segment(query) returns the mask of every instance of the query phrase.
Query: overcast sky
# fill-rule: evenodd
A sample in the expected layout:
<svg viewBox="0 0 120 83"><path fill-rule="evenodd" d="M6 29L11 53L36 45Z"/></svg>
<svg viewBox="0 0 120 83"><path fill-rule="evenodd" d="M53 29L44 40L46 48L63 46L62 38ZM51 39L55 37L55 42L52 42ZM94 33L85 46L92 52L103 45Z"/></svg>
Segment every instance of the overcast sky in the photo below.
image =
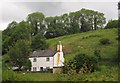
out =
<svg viewBox="0 0 120 83"><path fill-rule="evenodd" d="M68 13L74 11L80 10L82 8L90 9L98 11L104 13L107 20L113 19L117 19L118 17L117 2L118 4L117 0L114 0L114 2L107 2L109 1L103 2L94 2L94 1L92 2L88 1L90 2L85 1L87 2L62 2L64 1L60 2L4 2L0 3L0 30L4 30L10 22L15 21L19 22L26 19L27 15L33 12L34 12L38 11L43 13L46 16L52 16L61 15L65 13Z"/></svg>

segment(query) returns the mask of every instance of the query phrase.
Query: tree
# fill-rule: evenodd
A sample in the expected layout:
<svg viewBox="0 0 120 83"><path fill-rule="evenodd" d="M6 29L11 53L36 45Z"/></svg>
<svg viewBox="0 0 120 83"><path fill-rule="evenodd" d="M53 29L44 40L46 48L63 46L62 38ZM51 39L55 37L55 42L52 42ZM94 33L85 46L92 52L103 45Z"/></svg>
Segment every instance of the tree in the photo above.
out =
<svg viewBox="0 0 120 83"><path fill-rule="evenodd" d="M80 20L81 20L81 26L80 30L81 32L85 32L90 30L90 26L88 22L86 22L85 17L84 19L84 15Z"/></svg>
<svg viewBox="0 0 120 83"><path fill-rule="evenodd" d="M28 59L28 57L31 51L30 46L30 42L25 40L18 40L13 47L11 47L9 52L8 53L9 57L10 55L10 60L13 66L15 66L19 68L20 71L21 69L21 67L26 65L24 64L27 63Z"/></svg>
<svg viewBox="0 0 120 83"><path fill-rule="evenodd" d="M27 60L26 63L23 64L23 70L27 71L28 69L30 72L31 68L32 65L30 60Z"/></svg>
<svg viewBox="0 0 120 83"><path fill-rule="evenodd" d="M3 32L2 30L2 55L8 52L9 48L9 46L11 46L13 42L11 38L11 34L12 35L14 30L18 24L16 21L14 21L10 23L9 24L7 28L7 30L6 28Z"/></svg>
<svg viewBox="0 0 120 83"><path fill-rule="evenodd" d="M46 20L48 28L46 33L45 36L47 38L52 38L60 36L65 35L64 26L64 25L63 21L61 17L55 16L57 17L52 18L54 17L47 17Z"/></svg>
<svg viewBox="0 0 120 83"><path fill-rule="evenodd" d="M31 31L30 27L28 23L24 21L23 21L19 23L16 27L12 33L11 37L12 39L12 41L16 42L17 40L22 39L27 40L31 40Z"/></svg>
<svg viewBox="0 0 120 83"><path fill-rule="evenodd" d="M82 8L84 9L81 9L80 13L81 11L81 18L84 18L85 22L85 23L90 24L87 26L91 26L89 28L89 30L93 29L96 30L102 28L103 28L103 26L106 22L106 20L103 13L96 11L86 9Z"/></svg>
<svg viewBox="0 0 120 83"><path fill-rule="evenodd" d="M31 31L30 27L28 23L24 21L20 22L19 24L17 24L14 22L9 24L9 28L7 28L7 29L3 31L3 41L2 45L3 49L3 54L7 53L8 51L10 46L14 45L14 43L18 40L22 39L27 40L31 40Z"/></svg>
<svg viewBox="0 0 120 83"><path fill-rule="evenodd" d="M9 50L9 46L11 46L12 42L11 37L6 35L2 35L2 55L6 54Z"/></svg>
<svg viewBox="0 0 120 83"><path fill-rule="evenodd" d="M69 29L71 31L67 31L71 34L72 34L80 32L80 30L79 26L77 22L71 22Z"/></svg>
<svg viewBox="0 0 120 83"><path fill-rule="evenodd" d="M1 33L8 36L11 36L12 32L14 29L18 24L16 21L12 21L12 22L8 24L7 29L6 29Z"/></svg>
<svg viewBox="0 0 120 83"><path fill-rule="evenodd" d="M106 24L105 29L112 28L118 28L118 20L112 20L108 21L107 26Z"/></svg>
<svg viewBox="0 0 120 83"><path fill-rule="evenodd" d="M41 31L41 33L44 33L45 26L44 28L43 25L45 17L43 13L39 12L35 12L30 14L29 14L27 18L27 21L30 25L32 30L32 34L35 35L40 31ZM42 31L41 30L42 28Z"/></svg>
<svg viewBox="0 0 120 83"><path fill-rule="evenodd" d="M31 47L33 50L37 50L37 49L41 50L45 50L47 47L47 45L45 37L40 33L39 33L35 36L34 37L32 40Z"/></svg>

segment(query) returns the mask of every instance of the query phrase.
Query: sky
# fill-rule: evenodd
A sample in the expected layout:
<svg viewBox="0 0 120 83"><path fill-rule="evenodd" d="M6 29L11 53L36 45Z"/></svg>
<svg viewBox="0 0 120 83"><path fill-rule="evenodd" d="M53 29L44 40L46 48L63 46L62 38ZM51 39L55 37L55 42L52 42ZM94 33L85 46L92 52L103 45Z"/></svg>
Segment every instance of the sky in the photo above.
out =
<svg viewBox="0 0 120 83"><path fill-rule="evenodd" d="M43 13L46 16L51 16L62 15L62 14L71 12L81 10L79 9L84 8L89 9L97 11L104 13L107 21L113 19L118 19L118 13L117 4L119 0L108 0L110 1L106 0L97 0L99 1L91 0L86 0L82 1L84 0L78 1L79 0L74 0L74 2L70 0L69 1L65 0L54 0L48 1L50 0L44 0L44 2L42 1L35 0L31 0L24 2L23 0L19 1L20 0L13 1L15 0L11 1L7 1L5 0L0 3L0 30L3 30L7 28L8 24L12 22L12 21L16 21L19 22L26 19L28 14L38 11Z"/></svg>

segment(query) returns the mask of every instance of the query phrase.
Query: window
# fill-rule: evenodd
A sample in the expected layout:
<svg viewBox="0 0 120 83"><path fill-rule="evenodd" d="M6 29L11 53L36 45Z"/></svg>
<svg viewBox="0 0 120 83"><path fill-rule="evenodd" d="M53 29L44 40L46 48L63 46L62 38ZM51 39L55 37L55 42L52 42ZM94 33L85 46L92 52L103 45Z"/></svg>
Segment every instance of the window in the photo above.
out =
<svg viewBox="0 0 120 83"><path fill-rule="evenodd" d="M33 67L33 71L36 71L36 67Z"/></svg>
<svg viewBox="0 0 120 83"><path fill-rule="evenodd" d="M47 56L46 61L50 61L50 58L48 57Z"/></svg>
<svg viewBox="0 0 120 83"><path fill-rule="evenodd" d="M50 67L46 67L46 70L50 69Z"/></svg>
<svg viewBox="0 0 120 83"><path fill-rule="evenodd" d="M40 67L40 71L43 71L43 67Z"/></svg>
<svg viewBox="0 0 120 83"><path fill-rule="evenodd" d="M37 62L37 59L35 58L34 57L33 62Z"/></svg>

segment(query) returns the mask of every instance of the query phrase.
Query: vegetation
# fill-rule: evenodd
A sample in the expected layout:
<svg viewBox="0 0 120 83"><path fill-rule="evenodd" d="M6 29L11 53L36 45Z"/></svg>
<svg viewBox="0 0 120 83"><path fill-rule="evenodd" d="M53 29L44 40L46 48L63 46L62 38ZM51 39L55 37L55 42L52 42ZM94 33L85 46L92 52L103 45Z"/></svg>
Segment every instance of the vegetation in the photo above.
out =
<svg viewBox="0 0 120 83"><path fill-rule="evenodd" d="M42 13L38 12L33 13L29 14L27 18L27 22L29 23L31 30L32 35L36 35L39 31L40 32L43 33L41 32L45 33L43 31L45 27L44 27L42 23L45 17Z"/></svg>
<svg viewBox="0 0 120 83"><path fill-rule="evenodd" d="M13 22L9 24L7 29L2 32L2 40L3 38L2 47L2 51L3 53L1 54L5 54L9 51L10 47L14 46L15 43L19 40L23 39L24 40L28 40L29 41L30 40L30 36L29 32L30 32L28 23L27 23L24 21L23 21L18 24L17 23L13 21Z"/></svg>
<svg viewBox="0 0 120 83"><path fill-rule="evenodd" d="M3 80L17 80L22 81L20 80L28 81L26 80L33 81L70 81L118 81L118 48L118 43L116 39L118 37L117 32L118 34L118 30L114 28L112 29L106 29L94 31L90 31L82 33L79 33L71 35L59 37L52 39L47 40L48 45L49 43L49 48L47 49L56 49L56 45L58 41L62 41L62 43L64 46L63 48L65 60L66 64L67 64L72 60L74 60L76 56L81 57L78 55L85 54L85 58L91 59L90 58L92 57L97 59L97 56L101 58L100 59L96 66L99 67L94 69L97 69L93 72L88 72L81 74L83 73L76 73L76 71L72 70L68 72L70 73L64 74L57 74L47 73L43 73L35 72L37 73L25 72L13 72L10 68L9 70L9 65L6 64L7 60L10 60L6 57L8 57L8 55L4 55L3 58ZM111 44L105 45L101 45L99 40L105 38L106 38L110 40L111 42ZM107 35L105 34L109 34L112 36ZM78 67L80 67L79 65Z"/></svg>
<svg viewBox="0 0 120 83"><path fill-rule="evenodd" d="M3 80L6 81L17 80L21 80L28 81L26 80L39 81L51 81L60 81L62 80L79 81L85 80L83 81L92 80L101 81L108 80L110 81L117 80L117 67L118 57L117 59L118 52L117 48L118 42L116 41L120 39L120 37L116 35L118 33L117 29L113 29L118 27L117 26L118 20L112 20L107 23L106 29L101 30L104 28L104 24L106 23L106 20L103 13L97 11L86 9L85 10L84 8L80 10L75 12L71 12L68 14L64 14L60 16L50 17L45 17L44 13L39 12L35 12L30 14L28 14L26 21L20 21L22 22L18 23L15 21L11 22L8 26L2 33L3 35L2 39L3 39L2 47L3 47L2 51L3 57L2 55L3 73ZM56 45L58 41L62 41L64 47L63 49L65 57L65 66L62 74L58 74L42 73L43 72L35 73L27 72L28 69L29 71L31 67L31 63L28 59L28 57L32 51L39 50L52 49L56 50ZM14 67L18 67L19 69L20 70L24 70L18 72L12 71L13 66ZM112 36L110 36L105 34L109 34ZM97 78L101 77L101 79ZM58 36L63 36L61 37Z"/></svg>
<svg viewBox="0 0 120 83"><path fill-rule="evenodd" d="M45 36L47 38L52 38L61 36L66 35L72 34L80 32L83 32L91 30L96 30L102 28L106 21L103 13L101 13L97 11L85 9L81 9L81 10L75 12L71 12L68 14L64 14L60 16L50 17L46 17L45 20L47 28Z"/></svg>
<svg viewBox="0 0 120 83"><path fill-rule="evenodd" d="M45 37L40 33L37 34L37 35L33 37L31 45L31 48L34 50L40 49L38 50L44 50L48 47L46 41L45 42Z"/></svg>
<svg viewBox="0 0 120 83"><path fill-rule="evenodd" d="M66 65L65 63L65 67L63 71L66 73L67 72L68 73L72 73L70 72L74 71L74 73L78 73L81 74L95 71L96 69L96 68L98 61L96 57L88 57L87 55L83 54L79 54L75 56L73 60L70 60Z"/></svg>
<svg viewBox="0 0 120 83"><path fill-rule="evenodd" d="M8 53L8 54L10 57L10 63L13 65L11 66L18 67L19 70L21 70L22 66L24 69L24 66L27 71L26 67L27 68L29 69L32 67L28 65L31 64L29 60L28 59L30 52L31 48L30 50L30 45L28 41L22 40L20 40L16 42L15 45L16 46L11 47L11 49Z"/></svg>
<svg viewBox="0 0 120 83"><path fill-rule="evenodd" d="M117 28L118 28L118 20L110 20L105 27L107 29L114 28L112 27Z"/></svg>
<svg viewBox="0 0 120 83"><path fill-rule="evenodd" d="M110 40L106 38L104 38L100 40L100 44L105 45L110 44Z"/></svg>

